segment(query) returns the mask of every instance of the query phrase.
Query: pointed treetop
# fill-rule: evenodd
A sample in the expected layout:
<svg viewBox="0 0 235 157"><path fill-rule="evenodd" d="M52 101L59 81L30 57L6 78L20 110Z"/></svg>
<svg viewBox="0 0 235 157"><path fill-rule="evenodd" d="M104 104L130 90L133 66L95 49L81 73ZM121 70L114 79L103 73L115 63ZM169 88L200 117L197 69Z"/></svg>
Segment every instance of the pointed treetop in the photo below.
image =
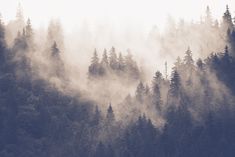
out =
<svg viewBox="0 0 235 157"><path fill-rule="evenodd" d="M115 119L114 113L112 107L111 103L110 103L108 108L107 111L107 116L106 117L108 121L108 123L113 122Z"/></svg>
<svg viewBox="0 0 235 157"><path fill-rule="evenodd" d="M225 49L225 53L228 53L228 46L226 44Z"/></svg>
<svg viewBox="0 0 235 157"><path fill-rule="evenodd" d="M107 112L109 113L113 113L113 109L112 108L111 102L110 101L109 106Z"/></svg>
<svg viewBox="0 0 235 157"><path fill-rule="evenodd" d="M98 64L99 62L99 60L96 48L95 47L92 59L92 64Z"/></svg>
<svg viewBox="0 0 235 157"><path fill-rule="evenodd" d="M104 49L102 57L102 59L101 63L107 66L109 62L108 61L107 51L108 50Z"/></svg>
<svg viewBox="0 0 235 157"><path fill-rule="evenodd" d="M186 50L184 60L185 64L190 65L192 65L194 62L192 56L192 50L191 52L190 47L188 47L187 52Z"/></svg>
<svg viewBox="0 0 235 157"><path fill-rule="evenodd" d="M159 71L158 70L155 74L154 78L153 79L153 84L160 84L163 78L162 77L162 73Z"/></svg>

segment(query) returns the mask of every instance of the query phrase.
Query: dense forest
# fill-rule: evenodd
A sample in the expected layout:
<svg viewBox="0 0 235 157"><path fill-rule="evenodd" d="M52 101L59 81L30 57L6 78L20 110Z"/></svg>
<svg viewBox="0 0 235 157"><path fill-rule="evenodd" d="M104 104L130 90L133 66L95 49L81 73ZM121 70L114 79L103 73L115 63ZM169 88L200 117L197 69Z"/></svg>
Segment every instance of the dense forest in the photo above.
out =
<svg viewBox="0 0 235 157"><path fill-rule="evenodd" d="M149 34L146 44L151 48L159 46L159 52L169 56L174 51L182 51L183 55L176 58L170 76L167 70L167 64L163 73L157 69L150 82L145 76L146 73L135 58L135 53L128 49L126 54L119 52L115 46L100 53L96 50L86 53L93 53L90 64L86 69L86 77L85 83L76 81L86 89L76 89L72 82L77 79L72 78L70 68L63 56L66 51L66 47L63 41L63 32L59 21L53 21L49 24L45 43L39 42L41 40L32 25L30 19L25 21L21 9L17 10L16 19L6 24L0 19L0 157L118 157L232 157L235 153L235 61L235 24L228 6L220 22L211 18L209 6L206 10L206 16L200 22L192 23L180 22L179 26L171 24L166 33L160 35L153 30ZM194 51L199 51L201 58L196 59L193 57ZM184 44L189 37L192 43Z"/></svg>

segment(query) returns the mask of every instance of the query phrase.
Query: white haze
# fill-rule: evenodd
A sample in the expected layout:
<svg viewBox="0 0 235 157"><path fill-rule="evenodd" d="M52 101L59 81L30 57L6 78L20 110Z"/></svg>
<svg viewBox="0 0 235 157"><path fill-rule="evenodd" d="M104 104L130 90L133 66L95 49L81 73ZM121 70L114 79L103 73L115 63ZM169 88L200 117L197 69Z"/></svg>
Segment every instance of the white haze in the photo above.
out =
<svg viewBox="0 0 235 157"><path fill-rule="evenodd" d="M109 49L111 46L115 46L119 51L124 52L128 49L133 50L133 54L137 57L141 65L147 60L149 65L143 65L150 69L157 68L163 71L164 67L164 63L167 59L170 65L171 65L176 56L167 57L160 54L158 49L146 49L145 41L149 34L153 26L157 26L160 32L164 30L169 16L170 16L176 19L176 24L181 18L188 22L195 21L200 21L200 18L204 16L206 6L209 5L211 9L212 16L220 21L225 8L226 4L230 6L232 14L235 6L235 1L229 0L220 0L216 1L210 0L173 0L175 1L166 0L162 1L158 0L89 0L84 1L80 0L43 0L39 1L25 0L8 0L6 1L0 0L0 11L6 23L15 18L15 12L19 2L23 8L25 19L30 18L32 21L34 28L46 30L49 23L52 18L59 19L64 29L65 40L67 48L67 52L71 52L69 56L71 63L77 63L80 57L80 61L87 61L95 47L101 51L105 48ZM186 43L185 49L191 43ZM197 49L191 49L196 53ZM152 69L149 73L153 73Z"/></svg>
<svg viewBox="0 0 235 157"><path fill-rule="evenodd" d="M212 47L219 46L214 49L209 48L205 50L207 54L200 54L198 45L201 41L194 41L190 40L184 43L173 54L166 51L162 52L158 46L159 43L152 43L156 46L152 47L148 45L149 39L149 35L152 29L156 25L161 35L167 32L166 22L169 17L175 18L177 24L181 18L186 20L186 24L190 24L192 20L196 23L200 20L200 15L204 17L206 6L209 5L214 19L220 20L225 10L226 3L230 5L230 11L233 13L235 1L225 1L199 0L195 1L191 0L177 0L173 1L167 0L163 1L153 0L120 0L116 1L112 0L103 0L99 1L95 0L78 1L74 0L43 0L39 1L25 0L20 1L24 11L25 20L29 17L31 20L35 35L35 41L38 47L37 51L30 57L38 70L39 75L44 78L61 86L60 81L55 77L49 77L51 71L50 66L50 61L45 59L49 53L48 50L51 46L51 41L57 40L59 47L62 51L61 55L65 63L66 73L70 81L66 90L70 94L75 91L84 91L88 93L86 97L96 100L101 106L102 110L106 110L109 102L114 103L113 107L117 116L121 116L131 112L131 107L127 109L117 105L130 93L133 97L137 82L133 85L127 86L123 85L120 81L110 81L98 83L93 86L87 86L87 72L94 49L96 48L100 58L105 47L108 51L113 45L116 49L117 53L122 52L125 56L127 49L130 49L135 60L137 60L139 66L145 70L146 78L143 80L151 86L151 80L156 70L160 70L164 73L164 63L168 60L168 76L171 70L171 67L177 56L182 56L189 45L193 52L194 59L205 56L213 51L222 51L224 47L223 41L220 46L213 44ZM5 23L7 24L14 20L18 1L11 0L5 1L0 0L0 9ZM53 18L55 22L58 18L63 28L56 28L61 31L53 32L55 27L49 27L54 23L49 21ZM224 86L219 84L213 86L217 91L222 90L225 94L227 92ZM51 32L55 39L48 42L48 25ZM145 108L139 108L142 112L146 112L150 118L154 114ZM170 42L167 46L174 48L174 42ZM192 35L198 30L189 30ZM8 42L11 43L14 38L12 36ZM217 80L213 81L217 83Z"/></svg>

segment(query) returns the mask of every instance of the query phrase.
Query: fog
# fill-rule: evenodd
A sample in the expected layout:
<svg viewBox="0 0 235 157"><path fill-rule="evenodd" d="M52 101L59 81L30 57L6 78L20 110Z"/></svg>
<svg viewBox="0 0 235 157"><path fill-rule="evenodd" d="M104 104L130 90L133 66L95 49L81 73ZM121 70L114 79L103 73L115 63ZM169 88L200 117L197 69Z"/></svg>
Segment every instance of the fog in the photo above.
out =
<svg viewBox="0 0 235 157"><path fill-rule="evenodd" d="M109 104L111 103L116 113L116 117L120 120L127 116L131 122L141 114L146 114L156 125L160 125L164 124L164 115L169 107L168 97L169 93L169 80L171 76L172 69L175 65L177 57L184 58L186 50L189 46L192 52L195 67L197 58L206 59L213 52L223 52L227 41L226 32L222 22L221 17L217 19L213 17L211 9L205 7L203 11L200 19L190 20L184 16L180 19L175 16L168 15L165 18L165 24L161 24L164 20L159 20L157 15L155 25L150 26L149 18L146 24L142 17L130 21L126 20L122 21L122 15L118 16L119 21L116 18L112 19L113 13L106 18L102 19L95 19L88 17L85 18L78 23L74 23L75 28L71 29L66 25L67 21L63 19L65 15L59 18L51 18L45 26L39 26L37 21L40 21L35 14L28 14L36 17L29 20L26 20L22 6L18 6L16 18L5 22L6 28L6 40L9 47L14 46L18 55L16 55L13 61L16 62L25 55L29 60L34 79L44 79L61 92L75 97L80 94L83 99L92 100L105 112ZM105 76L94 80L89 77L89 68L94 51L96 50L100 62L105 48L109 58L114 46L116 54L122 53L124 59L131 55L131 59L137 67L138 72L138 76L135 80L130 76L121 76L115 72L109 70ZM136 94L136 88L140 81L149 86L151 91L153 91L152 83L153 77L156 71L160 71L165 82L164 86L160 89L162 100L165 105L161 106L161 113L151 106L150 100L145 101L136 105L125 103L125 99L129 96L133 99ZM226 86L221 83L210 70L207 74L210 78L210 86L214 92L212 102L223 101L224 96L228 97L228 101L232 101L233 98ZM24 25L32 25L33 38L31 41L31 46L26 54L22 53L16 43L16 36L20 34L24 36ZM191 90L184 86L190 97L194 97L198 93L198 100L203 99L203 86L200 82L200 76L195 72L192 81L194 85ZM199 104L197 107L192 107L191 111L196 119L200 119L201 109ZM181 73L183 82L187 82L188 74ZM19 67L18 76L24 75ZM60 8L65 3L59 3ZM127 12L126 7L123 9ZM138 17L137 13L134 17ZM131 4L127 3L128 7ZM167 3L163 5L167 6Z"/></svg>

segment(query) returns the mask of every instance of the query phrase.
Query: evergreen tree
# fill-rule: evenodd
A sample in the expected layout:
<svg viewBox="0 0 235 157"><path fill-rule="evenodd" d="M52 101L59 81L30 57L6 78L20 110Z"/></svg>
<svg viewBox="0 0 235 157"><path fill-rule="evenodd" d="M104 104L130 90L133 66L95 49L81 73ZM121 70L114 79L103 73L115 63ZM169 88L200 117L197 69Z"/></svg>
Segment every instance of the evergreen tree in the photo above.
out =
<svg viewBox="0 0 235 157"><path fill-rule="evenodd" d="M191 52L190 47L188 47L188 49L185 54L184 60L184 64L185 63L187 67L192 67L194 63L194 61L192 57L192 50Z"/></svg>
<svg viewBox="0 0 235 157"><path fill-rule="evenodd" d="M90 76L99 76L100 74L100 67L98 55L96 50L95 48L94 53L91 61L91 65L89 67L89 72Z"/></svg>
<svg viewBox="0 0 235 157"><path fill-rule="evenodd" d="M58 47L56 42L55 41L51 48L51 57L52 65L53 73L52 75L62 78L65 78L65 76L63 75L65 71L63 62L61 58L60 53L61 53Z"/></svg>
<svg viewBox="0 0 235 157"><path fill-rule="evenodd" d="M182 63L182 61L180 57L178 56L175 63L174 62L174 66L173 69L179 71L181 71Z"/></svg>
<svg viewBox="0 0 235 157"><path fill-rule="evenodd" d="M124 58L123 60L122 53L119 53L118 62L118 69L121 71L123 71L125 67Z"/></svg>
<svg viewBox="0 0 235 157"><path fill-rule="evenodd" d="M140 82L137 87L136 92L136 100L141 103L145 102L144 101L145 92L145 88L142 82Z"/></svg>
<svg viewBox="0 0 235 157"><path fill-rule="evenodd" d="M205 65L201 59L199 58L196 63L199 70L201 71L205 70Z"/></svg>
<svg viewBox="0 0 235 157"><path fill-rule="evenodd" d="M226 7L226 11L223 16L223 20L222 27L224 30L225 31L227 31L229 28L229 30L233 30L233 24L231 14L229 10L228 4Z"/></svg>
<svg viewBox="0 0 235 157"><path fill-rule="evenodd" d="M153 83L152 87L153 85L153 89L155 85L161 86L161 85L163 81L162 73L159 71L158 70L155 74L155 76L153 78L152 85Z"/></svg>
<svg viewBox="0 0 235 157"><path fill-rule="evenodd" d="M111 124L112 125L115 120L115 116L111 105L111 102L107 110L107 113L106 117L108 124Z"/></svg>
<svg viewBox="0 0 235 157"><path fill-rule="evenodd" d="M191 85L192 83L192 76L194 69L194 61L192 57L192 53L189 47L185 54L184 61L185 65L183 66L185 66L184 71L182 74L184 74L184 78L186 79L186 85Z"/></svg>
<svg viewBox="0 0 235 157"><path fill-rule="evenodd" d="M102 59L100 65L101 66L100 69L100 75L104 75L108 73L109 67L109 63L106 49L105 48L102 56Z"/></svg>
<svg viewBox="0 0 235 157"><path fill-rule="evenodd" d="M109 62L110 60L110 65L111 69L116 70L117 70L118 66L118 64L116 52L114 47L112 47L110 51Z"/></svg>
<svg viewBox="0 0 235 157"><path fill-rule="evenodd" d="M178 70L173 70L170 82L170 92L171 96L176 97L178 97L180 95L181 85L180 76L177 71Z"/></svg>
<svg viewBox="0 0 235 157"><path fill-rule="evenodd" d="M102 55L101 65L107 68L109 64L107 53L107 51L108 50L104 49L103 56Z"/></svg>
<svg viewBox="0 0 235 157"><path fill-rule="evenodd" d="M97 126L98 125L100 124L101 120L101 113L97 105L96 104L95 111L93 119L93 125Z"/></svg>
<svg viewBox="0 0 235 157"><path fill-rule="evenodd" d="M27 26L26 24L25 31L26 37L28 41L31 41L33 37L33 31L30 19L27 20Z"/></svg>
<svg viewBox="0 0 235 157"><path fill-rule="evenodd" d="M129 77L135 79L139 79L140 77L140 72L136 62L133 60L132 55L128 49L128 53L126 57L125 55L125 71L128 75Z"/></svg>
<svg viewBox="0 0 235 157"><path fill-rule="evenodd" d="M153 104L158 112L159 110L160 112L163 103L161 97L161 95L160 88L158 84L155 84L153 88Z"/></svg>

